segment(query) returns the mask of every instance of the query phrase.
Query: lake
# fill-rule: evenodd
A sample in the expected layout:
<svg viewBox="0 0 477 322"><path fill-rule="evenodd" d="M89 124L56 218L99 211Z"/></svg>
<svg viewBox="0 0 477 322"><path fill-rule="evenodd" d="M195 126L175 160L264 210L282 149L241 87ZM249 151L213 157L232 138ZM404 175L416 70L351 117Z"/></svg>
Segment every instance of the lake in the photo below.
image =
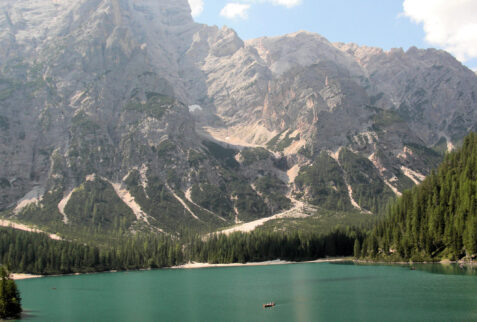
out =
<svg viewBox="0 0 477 322"><path fill-rule="evenodd" d="M126 272L54 277L17 281L23 300L23 306L28 321L349 321L477 321L477 269L460 268L456 265L416 265L417 270L411 270L407 267L394 265L358 265L351 263L305 263L284 265L195 269L167 269L148 271ZM262 308L262 304L270 301L276 301L276 307L269 309Z"/></svg>

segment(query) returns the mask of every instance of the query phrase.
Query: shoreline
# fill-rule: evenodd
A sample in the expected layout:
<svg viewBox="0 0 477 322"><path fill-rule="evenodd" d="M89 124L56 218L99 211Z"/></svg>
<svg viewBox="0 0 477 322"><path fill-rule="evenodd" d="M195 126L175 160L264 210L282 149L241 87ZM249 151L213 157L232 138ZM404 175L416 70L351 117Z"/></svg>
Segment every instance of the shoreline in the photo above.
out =
<svg viewBox="0 0 477 322"><path fill-rule="evenodd" d="M154 268L155 269L147 268L132 270L115 270L81 273L58 274L50 275L39 275L20 273L10 273L11 279L18 280L33 279L38 278L49 277L72 276L106 273L129 272L171 269L191 269L214 268L241 267L267 266L312 263L328 263L351 262L358 264L398 265L429 264L438 264L442 265L455 264L462 264L466 266L470 266L474 264L470 262L454 261L424 262L393 262L357 260L352 257L336 257L332 258L325 258L307 261L287 261L278 259L276 260L257 262L218 264L207 263L191 262L185 264L168 267Z"/></svg>
<svg viewBox="0 0 477 322"><path fill-rule="evenodd" d="M352 259L353 262L360 264L382 264L403 265L424 264L436 264L445 265L452 264L473 265L474 263L473 261L456 260L458 261L443 260L437 261L400 261L392 262L394 261L380 261L360 260ZM476 260L475 264L477 264Z"/></svg>
<svg viewBox="0 0 477 322"><path fill-rule="evenodd" d="M168 269L190 269L211 268L222 267L220 268L229 267L244 267L261 266L284 265L292 264L315 263L345 262L352 261L352 258L348 257L341 257L337 258L327 258L308 261L300 261L302 262L279 260L275 260L259 262L236 263L222 264L215 264L207 263L191 262L181 265L171 267Z"/></svg>
<svg viewBox="0 0 477 322"><path fill-rule="evenodd" d="M45 277L45 275L35 275L31 274L17 273L11 273L10 276L13 280L18 280L31 279Z"/></svg>
<svg viewBox="0 0 477 322"><path fill-rule="evenodd" d="M19 273L11 273L10 277L15 280L19 280L49 277L72 276L106 273L129 272L135 272L153 270L176 269L196 269L203 268L226 267L245 267L260 266L283 265L289 264L312 263L341 262L352 261L352 258L348 257L340 257L338 258L327 258L308 261L297 262L293 261L275 260L259 262L238 263L222 264L218 264L202 263L192 262L181 265L151 269L152 268L146 268L134 270L113 270L97 272L79 273L58 274L50 275L38 275Z"/></svg>

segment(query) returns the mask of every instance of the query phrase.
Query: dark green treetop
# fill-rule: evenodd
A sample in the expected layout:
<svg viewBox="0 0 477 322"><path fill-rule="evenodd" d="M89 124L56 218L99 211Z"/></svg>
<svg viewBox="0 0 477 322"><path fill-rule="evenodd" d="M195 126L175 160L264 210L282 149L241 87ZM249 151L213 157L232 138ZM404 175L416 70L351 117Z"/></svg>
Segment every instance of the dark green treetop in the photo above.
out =
<svg viewBox="0 0 477 322"><path fill-rule="evenodd" d="M0 319L13 318L19 317L22 311L20 294L16 286L15 282L10 276L8 270L4 267L0 265Z"/></svg>

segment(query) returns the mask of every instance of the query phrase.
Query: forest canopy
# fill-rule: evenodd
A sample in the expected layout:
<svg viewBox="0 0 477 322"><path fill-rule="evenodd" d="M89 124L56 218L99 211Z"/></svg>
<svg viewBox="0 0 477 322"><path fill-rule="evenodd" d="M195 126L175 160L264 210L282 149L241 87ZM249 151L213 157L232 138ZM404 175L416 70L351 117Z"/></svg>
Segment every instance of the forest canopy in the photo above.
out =
<svg viewBox="0 0 477 322"><path fill-rule="evenodd" d="M9 272L4 266L0 266L0 319L16 318L19 317L22 311L21 304L21 298L15 282L10 276Z"/></svg>
<svg viewBox="0 0 477 322"><path fill-rule="evenodd" d="M466 257L475 257L477 253L477 133L471 133L464 140L462 147L457 151L447 154L442 164L418 186L405 192L400 198L389 206L386 219L375 226L361 245L355 244L355 254L362 258L392 260L435 261L443 259L456 260Z"/></svg>

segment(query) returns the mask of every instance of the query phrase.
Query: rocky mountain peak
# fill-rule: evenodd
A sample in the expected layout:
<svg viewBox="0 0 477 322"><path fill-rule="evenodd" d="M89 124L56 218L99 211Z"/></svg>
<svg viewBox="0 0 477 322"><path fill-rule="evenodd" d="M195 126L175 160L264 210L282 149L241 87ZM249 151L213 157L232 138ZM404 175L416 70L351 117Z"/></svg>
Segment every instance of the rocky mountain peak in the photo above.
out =
<svg viewBox="0 0 477 322"><path fill-rule="evenodd" d="M237 51L244 46L244 42L240 38L234 30L224 26L215 35L211 40L212 45L211 48L211 54L217 57L229 56L233 54Z"/></svg>
<svg viewBox="0 0 477 322"><path fill-rule="evenodd" d="M321 207L347 211L378 212L388 198L419 182L440 159L444 150L451 149L468 131L477 130L477 76L448 54L440 50L398 49L387 51L377 48L330 42L319 34L302 31L286 35L242 41L233 29L194 24L187 0L78 0L52 1L0 0L3 10L0 14L0 153L4 162L0 164L0 210L18 219L37 223L78 224L95 209L108 228L114 226L115 205L124 203L121 222L132 230L148 227L172 231L179 225L220 226L267 216L292 205L289 197Z"/></svg>
<svg viewBox="0 0 477 322"><path fill-rule="evenodd" d="M359 64L362 65L366 64L366 62L370 57L384 53L383 49L375 47L361 46L357 44L353 43L342 43L338 42L332 44L340 50L347 53L356 58Z"/></svg>
<svg viewBox="0 0 477 322"><path fill-rule="evenodd" d="M303 31L298 32L275 37L266 37L250 40L246 42L247 45L255 48L262 58L267 64L273 73L281 75L295 66L307 66L325 61L335 61L348 67L353 73L360 74L361 72L355 62L333 46L327 39L318 34Z"/></svg>

